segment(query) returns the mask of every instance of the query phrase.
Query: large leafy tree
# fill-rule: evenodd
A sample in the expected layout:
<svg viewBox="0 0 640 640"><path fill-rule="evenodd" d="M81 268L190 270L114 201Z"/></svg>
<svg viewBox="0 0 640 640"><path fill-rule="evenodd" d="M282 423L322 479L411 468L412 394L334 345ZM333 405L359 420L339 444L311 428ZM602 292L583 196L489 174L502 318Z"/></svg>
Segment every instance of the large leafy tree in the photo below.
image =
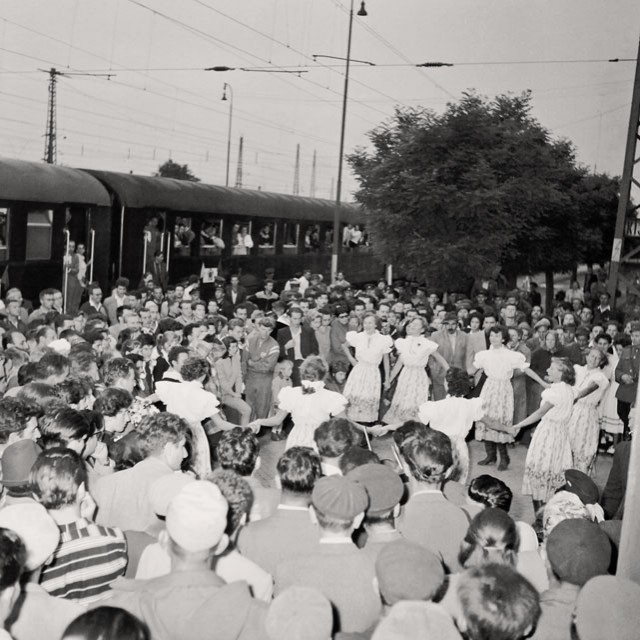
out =
<svg viewBox="0 0 640 640"><path fill-rule="evenodd" d="M577 196L584 173L576 164L573 146L569 142L555 139L531 116L531 94L527 92L520 95L502 95L490 100L469 92L457 103L450 103L441 115L425 109L397 109L393 118L369 133L371 148L358 148L348 159L360 184L356 198L367 208L369 229L376 250L384 261L390 262L409 275L450 290L467 286L470 279L491 274L501 268L508 274L571 269L584 255L583 230Z"/></svg>
<svg viewBox="0 0 640 640"><path fill-rule="evenodd" d="M195 176L189 168L187 164L182 165L169 159L158 167L158 171L153 175L156 177L162 177L195 182L199 182L201 180Z"/></svg>

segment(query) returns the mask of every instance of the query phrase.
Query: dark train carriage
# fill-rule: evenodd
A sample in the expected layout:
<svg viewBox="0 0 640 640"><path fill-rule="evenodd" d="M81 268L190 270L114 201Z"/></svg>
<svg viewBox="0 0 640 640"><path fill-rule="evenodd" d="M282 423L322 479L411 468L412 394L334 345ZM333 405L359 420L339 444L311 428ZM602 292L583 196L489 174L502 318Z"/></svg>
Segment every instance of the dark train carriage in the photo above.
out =
<svg viewBox="0 0 640 640"><path fill-rule="evenodd" d="M174 282L191 274L200 272L202 265L218 268L221 276L236 272L243 274L246 282L260 282L267 268L274 267L277 280L283 281L306 266L315 271L329 275L334 204L330 201L258 191L223 187L193 182L92 170L86 170L109 189L114 200L112 243L112 255L117 257L111 266L112 276L123 275L136 284L144 271L150 271L155 252L162 252L167 264L170 281ZM373 258L367 246L341 255L340 266L352 281L359 282L382 275L382 266ZM363 224L362 209L353 205L344 205L341 209L342 223ZM244 227L251 240L244 246L238 242L238 235Z"/></svg>
<svg viewBox="0 0 640 640"><path fill-rule="evenodd" d="M52 165L0 158L0 271L7 271L9 286L20 287L25 298L36 299L40 290L47 287L63 288L63 261L67 238L87 246L87 259L93 259L87 274L107 286L109 254L101 248L110 246L111 210L111 198L104 186L92 176L78 170ZM91 256L92 245L96 249Z"/></svg>

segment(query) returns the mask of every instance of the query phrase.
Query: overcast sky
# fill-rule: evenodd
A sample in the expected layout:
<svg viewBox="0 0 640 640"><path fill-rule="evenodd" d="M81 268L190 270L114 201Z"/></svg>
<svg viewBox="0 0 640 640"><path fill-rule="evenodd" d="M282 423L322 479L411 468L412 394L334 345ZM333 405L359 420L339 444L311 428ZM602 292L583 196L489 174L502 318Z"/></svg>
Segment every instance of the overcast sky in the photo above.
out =
<svg viewBox="0 0 640 640"><path fill-rule="evenodd" d="M244 136L243 187L291 193L293 189L296 145L300 145L300 194L310 195L313 151L317 153L316 197L331 197L337 172L344 62L323 58L314 63L313 54L346 56L349 0L0 0L0 156L40 161L43 157L48 75L38 69L113 74L110 79L94 75L61 77L58 82L58 164L149 174L168 158L187 165L204 181L224 185L229 103L221 101L224 82L231 84L234 100L230 183L235 183L239 136ZM354 20L352 58L376 64L352 66L345 151L367 143L366 133L391 115L395 105L425 106L438 111L470 87L485 95L533 90L534 115L555 134L574 141L580 162L613 174L621 174L635 62L608 63L607 58L636 58L640 28L640 1L631 0L367 0L368 16ZM454 63L454 67L420 70L413 65L430 60ZM205 72L205 66L244 67L255 71ZM346 168L344 199L357 187ZM256 71L283 68L308 71L299 75Z"/></svg>

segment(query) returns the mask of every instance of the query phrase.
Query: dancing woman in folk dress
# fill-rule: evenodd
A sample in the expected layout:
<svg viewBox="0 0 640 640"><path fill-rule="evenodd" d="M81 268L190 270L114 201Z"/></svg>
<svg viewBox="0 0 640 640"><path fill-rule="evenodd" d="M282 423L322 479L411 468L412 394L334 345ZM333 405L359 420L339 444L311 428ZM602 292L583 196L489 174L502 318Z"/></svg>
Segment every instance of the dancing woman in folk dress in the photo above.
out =
<svg viewBox="0 0 640 640"><path fill-rule="evenodd" d="M381 320L371 313L366 313L363 320L363 332L348 331L346 335L346 341L341 347L353 366L344 388L344 396L348 399L347 417L354 421L362 423L371 423L377 421L378 417L381 394L381 378L379 368L381 361L384 367L385 381L389 379L389 354L393 345L392 339L388 336L380 334L378 330L381 324ZM355 348L355 359L349 350L350 346Z"/></svg>
<svg viewBox="0 0 640 640"><path fill-rule="evenodd" d="M406 327L407 338L399 338L393 343L399 356L383 388L388 389L397 375L398 383L390 406L383 419L387 423L405 422L404 421L418 418L418 408L429 400L430 381L425 368L431 354L447 372L449 366L445 359L437 352L438 344L424 336L427 324L425 319L419 316L410 321Z"/></svg>
<svg viewBox="0 0 640 640"><path fill-rule="evenodd" d="M513 388L511 382L514 370L520 370L543 386L547 385L535 372L531 371L525 357L522 353L510 350L505 346L509 338L507 328L496 324L489 331L490 349L476 353L473 365L478 370L482 369L487 377L480 394L484 414L509 427L513 424L514 400ZM507 432L495 430L482 420L476 423L476 439L485 442L486 457L477 464L482 465L494 464L497 460L497 452L501 453L498 471L507 470L510 460L507 450L507 444L514 442L514 437Z"/></svg>
<svg viewBox="0 0 640 640"><path fill-rule="evenodd" d="M301 387L285 387L280 390L278 398L278 409L274 416L256 420L249 425L256 428L261 426L278 428L290 412L294 425L287 439L286 449L296 446L310 447L317 451L314 436L315 430L323 422L333 417L342 416L348 401L340 394L324 388L324 380L328 371L328 366L325 360L318 356L309 356L300 364Z"/></svg>
<svg viewBox="0 0 640 640"><path fill-rule="evenodd" d="M573 458L573 468L587 474L591 472L597 451L600 432L598 406L610 382L602 369L607 365L607 358L604 352L597 348L593 348L588 353L585 366L574 366L576 375L574 407L569 425L569 436Z"/></svg>
<svg viewBox="0 0 640 640"><path fill-rule="evenodd" d="M543 503L547 502L557 489L565 484L564 472L572 466L572 457L569 436L569 425L574 405L574 394L575 372L572 363L566 358L553 358L546 375L552 384L542 393L540 408L525 419L507 430L515 436L520 428L532 425L540 421L534 433L527 453L522 491L523 495L532 495L534 511L538 512Z"/></svg>

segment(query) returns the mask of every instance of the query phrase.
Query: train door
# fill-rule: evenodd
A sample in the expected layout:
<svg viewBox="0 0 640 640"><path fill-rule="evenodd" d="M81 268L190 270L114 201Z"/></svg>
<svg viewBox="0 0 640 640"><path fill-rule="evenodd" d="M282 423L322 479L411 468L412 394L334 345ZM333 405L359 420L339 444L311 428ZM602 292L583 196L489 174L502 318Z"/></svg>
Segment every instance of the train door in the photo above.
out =
<svg viewBox="0 0 640 640"><path fill-rule="evenodd" d="M63 308L64 312L75 313L79 308L84 288L92 280L90 270L92 263L91 256L91 246L88 242L90 225L88 209L81 207L67 207L64 212L62 276Z"/></svg>
<svg viewBox="0 0 640 640"><path fill-rule="evenodd" d="M169 263L171 251L166 212L154 212L148 216L140 238L142 259L139 268L143 277L145 273L152 273L155 282L166 288L169 269Z"/></svg>

